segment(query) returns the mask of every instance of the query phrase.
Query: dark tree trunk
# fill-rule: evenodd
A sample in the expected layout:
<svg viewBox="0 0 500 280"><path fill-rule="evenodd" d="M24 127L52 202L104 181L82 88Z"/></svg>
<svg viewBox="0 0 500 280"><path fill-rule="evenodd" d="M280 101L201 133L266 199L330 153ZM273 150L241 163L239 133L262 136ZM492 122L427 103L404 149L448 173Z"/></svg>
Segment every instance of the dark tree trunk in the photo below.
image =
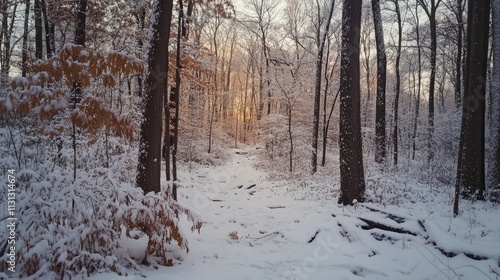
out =
<svg viewBox="0 0 500 280"><path fill-rule="evenodd" d="M188 0L186 15L186 19L183 26L182 35L185 39L189 38L189 30L191 27L192 20L192 16L194 8L195 1L193 0Z"/></svg>
<svg viewBox="0 0 500 280"><path fill-rule="evenodd" d="M160 182L162 121L162 114L163 98L167 91L168 51L168 46L173 4L173 0L167 0L163 1L155 1L152 18L157 19L152 22L152 31L154 36L151 37L151 46L148 52L148 73L145 80L143 119L141 125L139 157L137 181L136 183L145 193L152 192L159 192L161 188Z"/></svg>
<svg viewBox="0 0 500 280"><path fill-rule="evenodd" d="M34 6L35 24L35 58L38 59L42 59L43 57L43 37L42 16L42 12L40 0L35 0Z"/></svg>
<svg viewBox="0 0 500 280"><path fill-rule="evenodd" d="M386 90L386 57L384 39L382 21L380 7L380 0L372 0L372 7L375 29L375 34L377 54L377 86L376 109L375 151L375 160L378 164L384 162L386 157L386 122L385 109L386 96L385 98Z"/></svg>
<svg viewBox="0 0 500 280"><path fill-rule="evenodd" d="M456 193L457 195L461 193L466 197L480 199L484 199L485 181L485 102L486 82L488 51L489 28L490 0L484 0L482 1L469 1L468 5L467 50L465 73L464 77L465 81L464 87L465 93L463 103L463 107L460 154L457 178ZM454 212L456 216L458 213L458 195L455 199Z"/></svg>
<svg viewBox="0 0 500 280"><path fill-rule="evenodd" d="M139 9L138 13L136 15L137 24L140 31L144 31L145 26L146 8L143 4ZM142 96L143 88L143 75L138 73L137 78L137 94L138 96ZM138 42L138 46L141 51L143 50L144 43L143 42L141 38L142 37L139 37Z"/></svg>
<svg viewBox="0 0 500 280"><path fill-rule="evenodd" d="M399 104L400 90L401 86L400 69L401 43L402 45L402 26L401 15L398 0L394 0L396 15L397 15L398 31L398 41L396 59L395 67L396 75L396 88L394 106L394 120L393 135L392 133L393 139L393 143L394 147L393 154L394 165L397 166L398 162L398 124Z"/></svg>
<svg viewBox="0 0 500 280"><path fill-rule="evenodd" d="M489 184L492 189L492 199L500 203L500 122L500 5L499 0L494 0L492 3L492 13L493 41L492 45L493 59L493 64L491 84L490 90L492 95L491 101L492 111L491 119L492 131L490 135L491 139L490 143L493 145L493 155L491 158L490 179Z"/></svg>
<svg viewBox="0 0 500 280"><path fill-rule="evenodd" d="M86 29L86 20L87 0L80 0L78 4L77 11L76 25L75 34L75 39L74 43L77 45L85 46L86 40L85 42L86 36L85 37ZM81 100L82 94L82 89L80 81L74 81L73 84L72 96L71 98L73 102L73 108L76 108L76 104ZM73 122L72 127L72 135L73 157L73 179L76 180L76 162L77 164L76 152L77 148L76 143L76 133L77 133L75 124ZM54 50L50 47L50 42L47 41L47 55L51 54L50 50ZM46 7L45 9L45 16L46 14ZM53 37L53 33L51 36Z"/></svg>
<svg viewBox="0 0 500 280"><path fill-rule="evenodd" d="M415 14L414 14L416 22L415 32L416 34L417 53L418 71L417 70L418 81L416 87L417 92L416 96L414 116L413 124L412 143L412 159L415 160L416 144L417 130L418 124L418 120L420 112L421 87L422 65L420 39L419 15L418 14L418 2L415 6Z"/></svg>
<svg viewBox="0 0 500 280"><path fill-rule="evenodd" d="M327 55L325 66L325 84L323 98L323 142L321 166L324 167L326 163L326 153L327 149L328 137L329 125L335 104L338 96L338 91L327 118L327 96L330 91L329 86L331 81L333 77L334 72L340 56L336 56L335 61L333 65L330 69L329 73L327 72L329 63L328 59L330 54L330 39L326 42L328 43L326 57Z"/></svg>
<svg viewBox="0 0 500 280"><path fill-rule="evenodd" d="M181 62L181 33L184 28L183 20L184 22L183 7L183 0L179 0L179 8L178 29L177 33L176 54L176 70L175 81L176 85L174 93L175 110L175 114L173 122L174 126L173 151L172 149L172 173L174 182L173 187L173 196L174 200L177 200L177 185L176 181L178 180L177 175L177 152L178 148L179 128L179 100L181 85L181 79L180 70L182 69Z"/></svg>
<svg viewBox="0 0 500 280"><path fill-rule="evenodd" d="M22 64L21 68L23 77L26 77L28 58L28 43L29 23L29 22L30 0L25 0L25 8L24 29L23 37L22 50Z"/></svg>
<svg viewBox="0 0 500 280"><path fill-rule="evenodd" d="M54 40L54 26L52 22L50 20L48 16L47 5L46 0L41 0L41 4L42 12L44 19L44 26L45 28L46 42L47 58L51 58L54 54L55 43ZM77 16L77 21L80 20L78 19L79 15L79 14ZM81 2L80 1L79 4L79 8L81 4ZM76 39L75 37L75 41L76 43Z"/></svg>
<svg viewBox="0 0 500 280"><path fill-rule="evenodd" d="M171 124L171 118L170 114L171 100L173 96L172 91L175 89L171 88L169 93L167 88L167 94L165 95L163 112L165 128L163 135L162 157L165 161L165 170L166 180L169 181L171 180L171 156L170 149L172 145Z"/></svg>
<svg viewBox="0 0 500 280"><path fill-rule="evenodd" d="M314 100L313 130L312 155L311 161L312 167L311 173L314 174L317 170L317 160L318 142L319 128L320 110L321 88L322 75L323 61L323 56L325 43L327 39L331 18L333 14L335 0L332 1L325 24L325 30L320 30L321 34L320 40L318 42L318 51L316 59L315 89ZM318 18L322 15L318 14Z"/></svg>
<svg viewBox="0 0 500 280"><path fill-rule="evenodd" d="M358 1L344 0L342 16L342 38L341 61L340 90L340 98L341 102L340 113L340 167L341 191L339 199L339 203L346 205L355 203L356 200L361 203L364 199L365 186L362 151L360 108L360 69L359 69L361 10L362 2Z"/></svg>
<svg viewBox="0 0 500 280"><path fill-rule="evenodd" d="M428 104L429 108L428 119L428 164L433 159L434 155L434 146L433 142L434 126L434 101L435 87L436 67L437 45L436 15L436 11L442 0L430 0L429 7L427 1L422 0L418 0L419 3L423 8L429 19L430 30L431 40L431 47L430 64L431 70L429 83Z"/></svg>
<svg viewBox="0 0 500 280"><path fill-rule="evenodd" d="M75 44L85 46L86 38L86 22L87 4L87 0L80 0L78 4L77 17L76 25L75 40Z"/></svg>
<svg viewBox="0 0 500 280"><path fill-rule="evenodd" d="M462 88L461 90L462 82L462 66L463 68L462 59L462 53L463 45L462 47L463 35L463 0L457 0L457 8L456 15L458 27L457 34L457 50L456 63L455 92L455 104L457 109L459 109L462 101Z"/></svg>

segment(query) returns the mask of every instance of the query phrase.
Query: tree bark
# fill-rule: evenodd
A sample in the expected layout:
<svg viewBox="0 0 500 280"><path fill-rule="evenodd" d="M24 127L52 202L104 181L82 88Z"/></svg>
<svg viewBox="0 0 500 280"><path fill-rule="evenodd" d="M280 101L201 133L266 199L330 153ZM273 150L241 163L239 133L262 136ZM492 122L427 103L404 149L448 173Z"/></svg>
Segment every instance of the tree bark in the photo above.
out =
<svg viewBox="0 0 500 280"><path fill-rule="evenodd" d="M163 1L155 0L154 5L152 19L152 27L151 46L148 52L148 72L145 82L143 119L141 125L138 171L136 184L146 193L151 192L157 193L161 190L160 179L161 156L162 112L163 98L167 90L168 50L169 34L172 16L173 0L165 0Z"/></svg>
<svg viewBox="0 0 500 280"><path fill-rule="evenodd" d="M489 184L492 189L492 198L497 201L500 201L500 122L500 0L492 0L492 13L493 41L492 45L493 57L493 65L491 85L492 98L491 100L492 111L491 122L492 126L491 141L493 145L493 153L491 167L490 171L491 175Z"/></svg>
<svg viewBox="0 0 500 280"><path fill-rule="evenodd" d="M28 58L29 54L28 53L28 43L29 23L30 0L25 0L25 9L24 28L23 38L22 49L22 64L21 68L22 72L22 77L26 77Z"/></svg>
<svg viewBox="0 0 500 280"><path fill-rule="evenodd" d="M402 26L401 15L398 0L394 0L396 15L397 15L398 31L398 41L396 59L395 67L396 75L396 88L394 106L394 120L393 135L392 133L393 139L393 143L394 147L393 154L394 165L397 166L398 162L398 124L399 104L400 90L401 86L400 69L401 43L402 45Z"/></svg>
<svg viewBox="0 0 500 280"><path fill-rule="evenodd" d="M146 7L143 5L141 5L136 15L137 25L138 28L140 32L143 32L145 27ZM143 75L138 73L137 78L137 95L141 97L143 92ZM137 41L138 46L140 50L143 50L144 43L141 37L139 37Z"/></svg>
<svg viewBox="0 0 500 280"><path fill-rule="evenodd" d="M42 59L43 57L43 40L42 13L40 0L35 0L34 4L35 26L35 58L38 59Z"/></svg>
<svg viewBox="0 0 500 280"><path fill-rule="evenodd" d="M54 28L53 24L50 20L48 15L47 6L46 0L41 0L41 4L42 12L44 20L45 33L46 37L46 44L47 58L51 58L54 54L54 49L55 45L54 38ZM77 14L77 21L79 20ZM79 5L81 4L80 2ZM75 40L76 42L76 37Z"/></svg>
<svg viewBox="0 0 500 280"><path fill-rule="evenodd" d="M372 0L372 9L374 21L377 56L377 85L376 108L375 151L375 161L378 163L384 163L386 156L386 122L385 109L386 96L385 98L386 90L386 57L384 39L382 21L380 7L380 0Z"/></svg>
<svg viewBox="0 0 500 280"><path fill-rule="evenodd" d="M459 109L462 101L462 70L463 64L462 60L463 38L463 0L457 0L457 8L456 15L458 27L457 36L457 53L455 67L456 67L455 88L455 104L457 109Z"/></svg>
<svg viewBox="0 0 500 280"><path fill-rule="evenodd" d="M87 0L80 0L78 4L77 17L76 25L75 40L75 44L85 46L86 38L86 22L87 4Z"/></svg>
<svg viewBox="0 0 500 280"><path fill-rule="evenodd" d="M360 70L359 68L361 11L362 1L356 1L344 0L342 16L342 37L341 60L340 93L341 106L340 109L340 169L341 189L339 202L345 205L357 202L363 202L364 198L365 186L362 151L360 108Z"/></svg>
<svg viewBox="0 0 500 280"><path fill-rule="evenodd" d="M456 193L462 194L466 197L471 198L484 199L485 181L485 103L486 81L488 52L490 0L484 0L482 1L469 1L468 10L467 51L465 74L465 94L463 103L463 107L460 154L457 178ZM454 213L458 215L458 206L454 208ZM458 203L458 196L456 199L455 203Z"/></svg>

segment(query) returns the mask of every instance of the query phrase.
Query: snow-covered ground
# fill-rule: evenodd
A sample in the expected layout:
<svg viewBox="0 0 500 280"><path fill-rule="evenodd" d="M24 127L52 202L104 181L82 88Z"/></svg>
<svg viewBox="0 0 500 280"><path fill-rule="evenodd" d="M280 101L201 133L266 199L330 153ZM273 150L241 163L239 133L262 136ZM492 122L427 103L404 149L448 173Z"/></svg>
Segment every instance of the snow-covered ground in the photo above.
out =
<svg viewBox="0 0 500 280"><path fill-rule="evenodd" d="M143 268L139 271L130 270L128 276L120 276L110 273L102 273L91 276L92 280L125 279L183 279L187 280L214 279L460 279L500 279L500 208L488 202L462 203L462 215L452 218L449 193L419 186L405 186L406 195L398 205L383 205L368 203L351 207L341 207L336 202L335 187L299 187L287 182L272 182L267 180L265 171L255 169L256 157L243 150L233 150L231 160L224 166L194 168L191 173L182 172L179 201L197 212L204 222L200 234L188 232L189 227L186 221L184 228L189 239L189 253L178 255L178 261L173 267ZM142 255L141 240L123 240L137 258ZM428 197L429 204L421 203L423 197Z"/></svg>

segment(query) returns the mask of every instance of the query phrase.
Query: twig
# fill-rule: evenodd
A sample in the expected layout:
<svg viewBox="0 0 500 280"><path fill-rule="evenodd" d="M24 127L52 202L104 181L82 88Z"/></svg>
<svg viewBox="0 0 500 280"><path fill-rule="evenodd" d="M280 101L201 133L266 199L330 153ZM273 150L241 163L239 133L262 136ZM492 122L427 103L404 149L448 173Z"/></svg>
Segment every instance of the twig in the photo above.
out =
<svg viewBox="0 0 500 280"><path fill-rule="evenodd" d="M319 234L320 230L317 230L314 235L315 236L312 236L310 240L309 239L308 243L312 243L314 241L318 234Z"/></svg>
<svg viewBox="0 0 500 280"><path fill-rule="evenodd" d="M245 238L252 239L255 241L268 237L273 235L277 235L280 234L283 238L283 235L278 231L274 232L273 232L260 237L248 237L248 236Z"/></svg>

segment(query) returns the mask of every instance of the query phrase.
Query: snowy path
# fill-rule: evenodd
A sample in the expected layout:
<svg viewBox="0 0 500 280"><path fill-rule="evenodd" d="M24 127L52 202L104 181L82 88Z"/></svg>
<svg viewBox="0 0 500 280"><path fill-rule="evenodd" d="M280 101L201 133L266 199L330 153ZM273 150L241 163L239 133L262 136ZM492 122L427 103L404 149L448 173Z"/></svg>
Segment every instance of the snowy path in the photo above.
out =
<svg viewBox="0 0 500 280"><path fill-rule="evenodd" d="M434 235L426 239L429 235L419 222L419 218L413 216L406 210L400 209L393 216L386 213L373 211L361 206L344 208L339 207L335 201L326 200L318 201L295 200L284 184L268 182L264 173L253 168L256 159L246 154L238 154L233 150L234 156L227 165L220 167L202 168L181 175L184 187L180 189L180 202L195 210L205 222L200 234L188 232L190 252L182 256L182 262L173 267L147 271L142 276L133 271L128 277L112 277L111 279L205 279L313 279L317 280L328 279L495 279L500 259L500 244L496 243L468 246L478 253L489 254L492 259L476 261L462 254L447 258L428 241L433 241L451 250L462 248L460 240L450 240L441 227L431 221L423 225L430 227ZM358 217L409 232L397 233L370 227ZM110 279L110 273L97 275L92 279Z"/></svg>

